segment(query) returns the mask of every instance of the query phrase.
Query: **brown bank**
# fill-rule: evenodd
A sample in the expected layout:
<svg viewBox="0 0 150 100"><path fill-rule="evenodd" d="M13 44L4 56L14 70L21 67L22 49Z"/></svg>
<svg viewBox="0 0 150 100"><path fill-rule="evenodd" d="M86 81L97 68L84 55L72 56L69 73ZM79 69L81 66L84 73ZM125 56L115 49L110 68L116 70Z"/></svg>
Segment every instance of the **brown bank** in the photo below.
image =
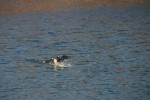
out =
<svg viewBox="0 0 150 100"><path fill-rule="evenodd" d="M0 0L0 13L8 13L12 12L13 13L26 12L43 11L48 11L58 9L60 9L74 7L81 7L98 6L111 6L115 7L122 6L130 4L138 3L141 4L146 3L150 3L150 0Z"/></svg>

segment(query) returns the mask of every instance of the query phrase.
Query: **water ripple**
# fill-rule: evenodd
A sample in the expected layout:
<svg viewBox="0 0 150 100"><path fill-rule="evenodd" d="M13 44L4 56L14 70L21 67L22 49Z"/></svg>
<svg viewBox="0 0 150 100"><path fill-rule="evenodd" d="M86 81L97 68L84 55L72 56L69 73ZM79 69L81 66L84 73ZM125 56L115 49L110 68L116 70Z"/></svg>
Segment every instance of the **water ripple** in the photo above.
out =
<svg viewBox="0 0 150 100"><path fill-rule="evenodd" d="M26 100L30 100L34 99L38 100L55 99L65 99L76 100L76 98L83 100L108 100L106 99L115 100L149 100L150 77L149 72L150 72L149 63L150 50L149 45L149 17L150 15L148 10L145 10L150 6L142 5L134 5L130 6L127 6L123 8L109 8L105 7L99 8L92 8L73 10L44 13L30 13L14 14L0 17L0 26L1 30L0 35L0 86L0 98L4 100L21 99ZM63 55L64 54L72 57L65 63L72 66L69 68L61 68L55 69L54 66L42 63L43 60L59 55Z"/></svg>

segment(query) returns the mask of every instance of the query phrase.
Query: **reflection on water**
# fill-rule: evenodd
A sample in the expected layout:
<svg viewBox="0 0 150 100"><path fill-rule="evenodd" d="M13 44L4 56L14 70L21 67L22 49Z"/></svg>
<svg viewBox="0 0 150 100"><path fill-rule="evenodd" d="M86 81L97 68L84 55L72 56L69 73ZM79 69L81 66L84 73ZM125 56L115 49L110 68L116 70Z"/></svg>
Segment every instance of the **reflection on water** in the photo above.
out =
<svg viewBox="0 0 150 100"><path fill-rule="evenodd" d="M149 5L135 5L133 6L129 6L122 8L97 8L77 9L77 10L41 13L28 13L12 15L1 15L0 18L0 69L0 98L4 100L16 100L20 99L25 100L32 100L63 99L76 100L77 98L80 100L91 100L95 99L106 100L108 99L113 100L150 100L150 79L149 81L150 73L149 63L150 49L150 41L149 37L150 21ZM60 69L55 70L52 65L43 64L41 61L57 55L61 55L65 54L72 57L68 61L71 66L70 68Z"/></svg>

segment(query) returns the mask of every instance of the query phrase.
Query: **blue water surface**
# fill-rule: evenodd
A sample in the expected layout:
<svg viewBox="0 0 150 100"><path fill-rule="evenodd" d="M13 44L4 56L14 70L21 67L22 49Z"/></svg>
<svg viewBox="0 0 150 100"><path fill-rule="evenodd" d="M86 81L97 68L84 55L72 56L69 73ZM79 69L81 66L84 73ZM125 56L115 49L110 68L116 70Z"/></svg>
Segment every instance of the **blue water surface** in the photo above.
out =
<svg viewBox="0 0 150 100"><path fill-rule="evenodd" d="M49 12L42 12L24 13L0 15L0 88L0 99L3 100L150 100L150 5L132 5L118 8L106 7L100 7L82 8ZM43 64L42 61L51 57L58 55L62 55L64 54L70 56L70 59L66 62L71 65L69 68L55 68L51 65Z"/></svg>

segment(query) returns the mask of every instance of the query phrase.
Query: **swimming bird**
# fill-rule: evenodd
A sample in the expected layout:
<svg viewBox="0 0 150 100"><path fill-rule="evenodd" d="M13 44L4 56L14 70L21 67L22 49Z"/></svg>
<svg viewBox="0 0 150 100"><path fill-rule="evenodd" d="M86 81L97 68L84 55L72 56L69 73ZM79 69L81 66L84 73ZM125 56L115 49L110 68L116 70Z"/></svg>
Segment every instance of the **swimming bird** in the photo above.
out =
<svg viewBox="0 0 150 100"><path fill-rule="evenodd" d="M49 64L53 64L55 66L63 67L64 65L63 66L63 62L65 59L69 59L69 57L65 55L64 55L60 57L58 56L54 58L52 58L48 60L43 61L43 63Z"/></svg>

